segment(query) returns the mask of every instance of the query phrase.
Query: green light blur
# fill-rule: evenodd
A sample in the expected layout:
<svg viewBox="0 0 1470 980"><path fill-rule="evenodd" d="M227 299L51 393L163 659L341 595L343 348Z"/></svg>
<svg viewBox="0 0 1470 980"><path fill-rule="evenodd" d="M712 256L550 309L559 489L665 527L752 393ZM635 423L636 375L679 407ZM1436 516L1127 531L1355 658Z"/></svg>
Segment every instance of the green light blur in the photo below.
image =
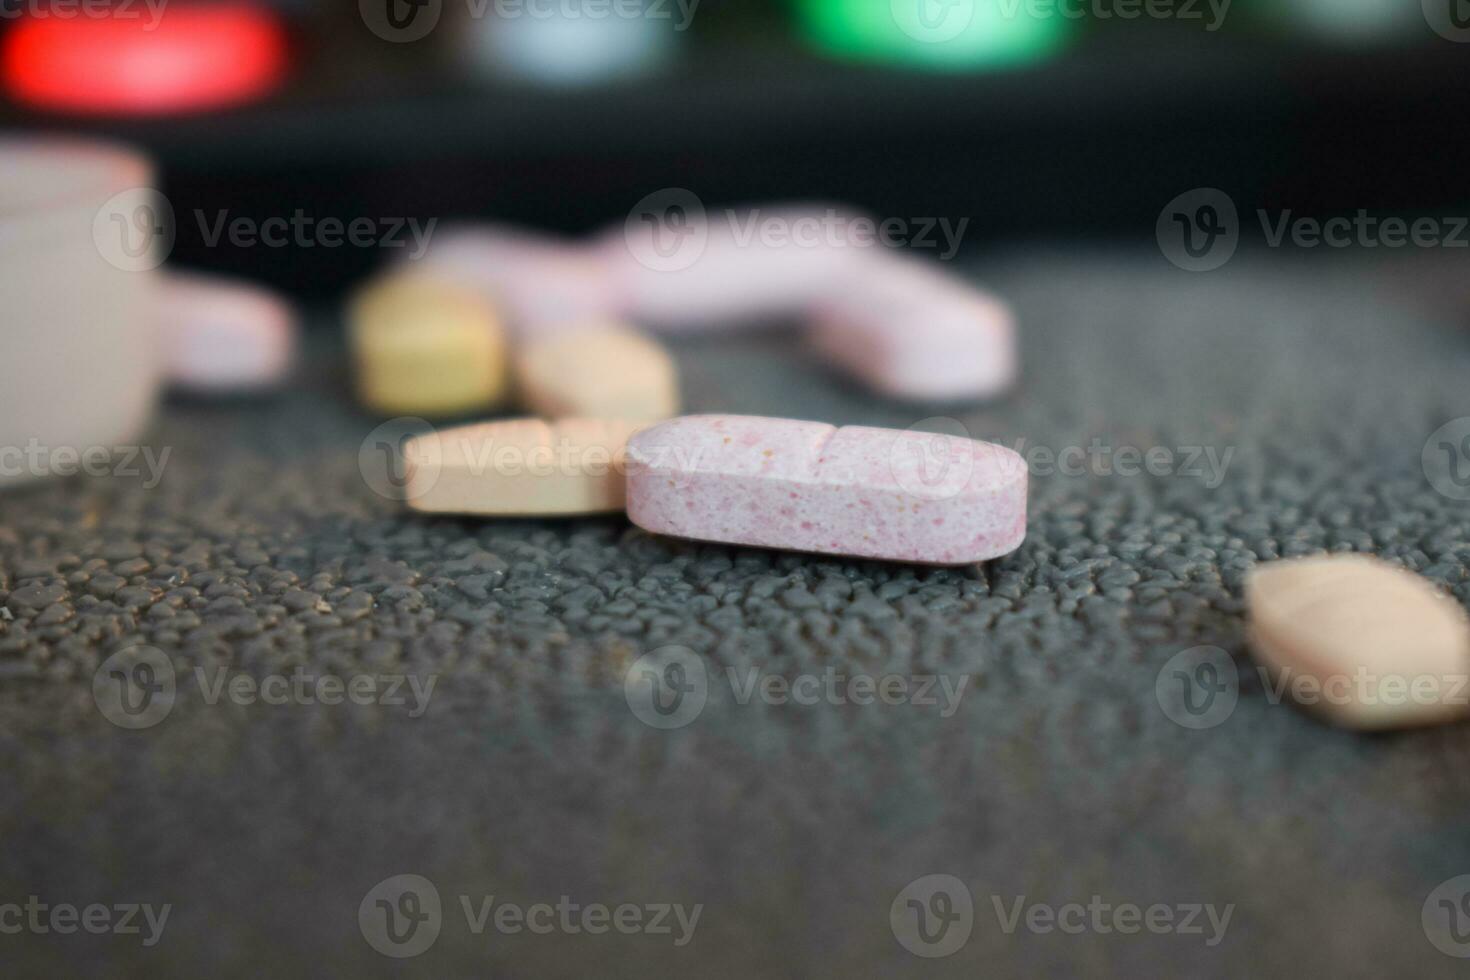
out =
<svg viewBox="0 0 1470 980"><path fill-rule="evenodd" d="M923 66L947 71L1010 66L1041 60L1061 49L1071 35L1072 21L1055 13L1039 17L1027 12L1034 7L1023 0L796 0L807 37L821 49L846 58Z"/></svg>

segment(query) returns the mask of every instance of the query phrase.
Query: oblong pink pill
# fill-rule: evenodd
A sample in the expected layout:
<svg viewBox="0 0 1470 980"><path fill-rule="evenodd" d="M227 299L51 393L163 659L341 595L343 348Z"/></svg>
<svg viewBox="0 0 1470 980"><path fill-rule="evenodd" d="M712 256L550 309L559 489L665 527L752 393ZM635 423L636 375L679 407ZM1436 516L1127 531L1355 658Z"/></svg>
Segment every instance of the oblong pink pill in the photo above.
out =
<svg viewBox="0 0 1470 980"><path fill-rule="evenodd" d="M510 329L521 335L533 335L615 318L621 307L611 275L601 257L578 244L506 225L468 225L441 230L423 256L404 262L465 288L476 290L496 304Z"/></svg>
<svg viewBox="0 0 1470 980"><path fill-rule="evenodd" d="M848 282L863 275L867 266L888 253L875 239L854 234L852 224L862 217L836 208L811 205L713 211L682 226L677 235L665 228L633 222L605 233L598 246L617 288L626 316L648 329L676 333L723 329L803 314L814 303L844 288Z"/></svg>
<svg viewBox="0 0 1470 980"><path fill-rule="evenodd" d="M170 272L161 279L159 303L166 375L174 386L202 392L248 391L277 385L287 377L294 357L298 332L296 311L285 298L267 288L241 281L193 273Z"/></svg>
<svg viewBox="0 0 1470 980"><path fill-rule="evenodd" d="M916 400L982 399L999 394L1012 384L1017 372L1016 333L1012 311L1001 300L973 286L916 263L895 261L873 268L847 290L833 292L814 307L808 342L819 357L885 395Z"/></svg>
<svg viewBox="0 0 1470 980"><path fill-rule="evenodd" d="M1019 454L998 445L948 435L745 416L712 415L677 418L651 427L633 436L628 445L627 512L633 523L652 532L700 540L888 560L945 565L971 564L1016 550L1026 535L1027 468Z"/></svg>

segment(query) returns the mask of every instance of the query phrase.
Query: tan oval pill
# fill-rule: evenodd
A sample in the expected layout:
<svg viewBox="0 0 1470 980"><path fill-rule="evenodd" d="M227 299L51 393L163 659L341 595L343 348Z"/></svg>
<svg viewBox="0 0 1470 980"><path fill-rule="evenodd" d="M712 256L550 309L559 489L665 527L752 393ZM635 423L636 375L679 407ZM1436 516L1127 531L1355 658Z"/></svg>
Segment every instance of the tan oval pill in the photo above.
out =
<svg viewBox="0 0 1470 980"><path fill-rule="evenodd" d="M535 414L551 418L582 417L622 418L656 421L678 414L677 376L673 360L659 343L630 328L612 324L593 326L526 340L515 355L515 378L522 405Z"/></svg>
<svg viewBox="0 0 1470 980"><path fill-rule="evenodd" d="M371 409L387 414L442 416L481 410L500 404L508 391L506 337L493 307L473 292L429 277L398 276L373 283L356 296L349 311L349 333L356 363L358 396Z"/></svg>
<svg viewBox="0 0 1470 980"><path fill-rule="evenodd" d="M550 423L537 419L518 419L455 427L411 439L403 448L407 468L406 501L412 509L428 512L492 516L565 516L622 511L625 500L625 449L628 438L642 426L637 422L597 419L566 419Z"/></svg>
<svg viewBox="0 0 1470 980"><path fill-rule="evenodd" d="M1271 671L1273 688L1346 728L1379 729L1431 724L1464 714L1470 693L1470 624L1461 606L1422 577L1378 559L1361 555L1333 555L1274 562L1257 567L1247 578L1246 594L1251 620L1251 639L1257 657Z"/></svg>

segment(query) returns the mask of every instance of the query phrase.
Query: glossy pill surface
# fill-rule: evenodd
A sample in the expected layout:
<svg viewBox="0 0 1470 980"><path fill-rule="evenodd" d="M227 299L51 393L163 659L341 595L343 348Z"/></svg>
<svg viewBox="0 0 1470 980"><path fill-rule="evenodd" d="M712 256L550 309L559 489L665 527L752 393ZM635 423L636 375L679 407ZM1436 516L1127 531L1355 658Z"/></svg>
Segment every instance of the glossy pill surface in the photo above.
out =
<svg viewBox="0 0 1470 980"><path fill-rule="evenodd" d="M1465 714L1470 672L1470 625L1461 606L1426 579L1390 563L1364 555L1342 554L1264 563L1250 573L1245 584L1252 646L1257 659L1267 667L1276 689L1343 727L1370 729L1406 727L1442 721Z"/></svg>
<svg viewBox="0 0 1470 980"><path fill-rule="evenodd" d="M493 516L567 516L622 511L625 497L624 451L628 437L638 428L638 423L597 419L566 419L550 423L537 419L518 419L454 427L409 439L403 451L407 475L404 498L413 510L438 513Z"/></svg>
<svg viewBox="0 0 1470 980"><path fill-rule="evenodd" d="M677 418L643 430L628 442L628 516L645 530L685 538L820 553L944 565L968 564L998 557L1016 549L1025 537L1027 470L1019 454L998 445L948 435L744 416L712 415Z"/></svg>

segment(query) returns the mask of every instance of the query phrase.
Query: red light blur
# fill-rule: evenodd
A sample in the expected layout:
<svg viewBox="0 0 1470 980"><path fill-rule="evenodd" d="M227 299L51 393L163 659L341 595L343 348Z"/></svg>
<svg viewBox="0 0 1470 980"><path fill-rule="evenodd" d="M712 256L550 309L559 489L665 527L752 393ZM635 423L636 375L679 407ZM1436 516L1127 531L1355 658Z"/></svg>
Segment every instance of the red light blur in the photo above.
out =
<svg viewBox="0 0 1470 980"><path fill-rule="evenodd" d="M13 98L40 108L74 113L135 115L162 114L208 109L249 101L270 92L283 80L287 62L285 33L277 17L269 11L242 4L185 6L168 3L157 17L140 5L130 6L126 15L63 18L33 16L17 22L0 48L0 75Z"/></svg>

